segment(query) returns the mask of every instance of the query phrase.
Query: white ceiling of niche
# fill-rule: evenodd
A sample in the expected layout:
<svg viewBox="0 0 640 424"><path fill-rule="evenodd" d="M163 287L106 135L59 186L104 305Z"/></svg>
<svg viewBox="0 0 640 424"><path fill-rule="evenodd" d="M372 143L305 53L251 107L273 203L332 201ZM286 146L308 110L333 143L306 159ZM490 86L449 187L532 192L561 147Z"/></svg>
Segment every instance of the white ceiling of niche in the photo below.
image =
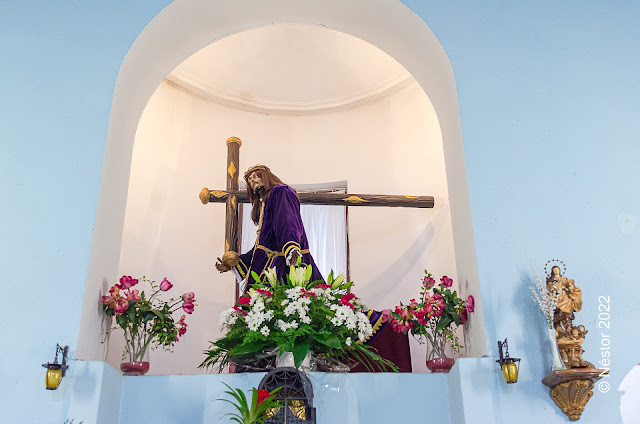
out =
<svg viewBox="0 0 640 424"><path fill-rule="evenodd" d="M406 70L387 54L375 47L355 37L318 26L286 24L269 26L236 34L214 43L196 53L176 68L167 78L170 82L199 96L233 107L262 113L298 115L328 113L355 107L380 99L416 82Z"/></svg>

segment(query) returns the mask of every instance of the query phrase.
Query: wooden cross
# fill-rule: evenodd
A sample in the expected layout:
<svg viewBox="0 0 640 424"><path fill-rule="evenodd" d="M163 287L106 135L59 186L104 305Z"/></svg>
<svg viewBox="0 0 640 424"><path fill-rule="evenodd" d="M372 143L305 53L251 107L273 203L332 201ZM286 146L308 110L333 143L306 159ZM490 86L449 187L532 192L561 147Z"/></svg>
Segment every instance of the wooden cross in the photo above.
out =
<svg viewBox="0 0 640 424"><path fill-rule="evenodd" d="M238 203L248 203L248 197L246 191L239 191L239 149L242 143L238 137L231 137L226 142L228 148L227 165L227 179L226 190L210 190L204 187L199 196L202 204L226 202L225 248L225 252L231 250L239 253L238 226ZM352 206L385 207L434 208L434 198L429 196L376 195L368 194L333 193L297 193L301 204Z"/></svg>
<svg viewBox="0 0 640 424"><path fill-rule="evenodd" d="M203 188L199 196L202 204L226 202L225 247L225 252L230 250L239 253L238 220L238 203L248 203L248 197L246 191L239 191L239 149L242 143L238 137L231 137L226 142L228 148L227 167L227 179L226 190L211 190ZM297 193L301 204L330 205L346 206L389 207L430 208L434 208L434 198L430 196L375 195L369 194L329 193Z"/></svg>

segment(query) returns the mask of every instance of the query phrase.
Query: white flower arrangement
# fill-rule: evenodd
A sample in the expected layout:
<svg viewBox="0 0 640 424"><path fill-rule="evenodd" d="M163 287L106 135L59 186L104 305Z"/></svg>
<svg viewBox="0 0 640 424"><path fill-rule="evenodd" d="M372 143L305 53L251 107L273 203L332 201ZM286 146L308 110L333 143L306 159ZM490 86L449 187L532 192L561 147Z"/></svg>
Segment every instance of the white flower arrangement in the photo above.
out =
<svg viewBox="0 0 640 424"><path fill-rule="evenodd" d="M260 357L275 350L293 353L296 362L301 362L307 352L346 359L352 357L368 365L375 363L394 370L394 365L378 356L370 347L362 344L372 336L373 328L366 314L366 308L350 291L352 282L345 282L343 274L334 279L331 272L326 283L322 281L310 282L311 266L291 267L287 281L277 282L275 270L269 270L263 281L253 285L249 292L240 298L237 305L223 312L220 317L221 329L226 332L225 336L213 343L213 349L207 352L208 357L201 366L206 367L218 365L219 369L232 360L250 361L251 356Z"/></svg>

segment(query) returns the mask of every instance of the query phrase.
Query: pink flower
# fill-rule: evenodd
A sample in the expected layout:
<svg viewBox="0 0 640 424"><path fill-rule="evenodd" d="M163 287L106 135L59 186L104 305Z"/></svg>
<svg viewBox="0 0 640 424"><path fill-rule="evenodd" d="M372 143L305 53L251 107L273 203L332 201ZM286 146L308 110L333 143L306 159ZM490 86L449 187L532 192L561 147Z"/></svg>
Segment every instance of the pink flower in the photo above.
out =
<svg viewBox="0 0 640 424"><path fill-rule="evenodd" d="M121 298L117 299L114 305L114 309L116 312L116 314L121 314L125 312L128 308L129 307L129 303L125 298L119 297Z"/></svg>
<svg viewBox="0 0 640 424"><path fill-rule="evenodd" d="M381 311L382 317L382 322L388 322L391 318L391 310L389 309L385 309Z"/></svg>
<svg viewBox="0 0 640 424"><path fill-rule="evenodd" d="M438 293L434 293L432 297L434 303L433 306L433 315L436 316L441 316L445 306L443 297L439 294Z"/></svg>
<svg viewBox="0 0 640 424"><path fill-rule="evenodd" d="M453 282L454 281L450 278L446 276L443 276L440 281L441 281L441 284L445 287L451 287Z"/></svg>
<svg viewBox="0 0 640 424"><path fill-rule="evenodd" d="M468 315L467 308L463 306L462 310L460 314L460 319L459 324L461 325L465 323L468 319Z"/></svg>
<svg viewBox="0 0 640 424"><path fill-rule="evenodd" d="M232 308L241 314L241 315L245 316L248 314L242 310L242 309L237 306L235 306Z"/></svg>
<svg viewBox="0 0 640 424"><path fill-rule="evenodd" d="M114 299L112 296L107 296L103 295L102 298L102 303L105 305L109 305L113 304L115 300Z"/></svg>
<svg viewBox="0 0 640 424"><path fill-rule="evenodd" d="M355 305L349 302L356 297L355 296L353 293L348 293L344 295L343 295L340 300L340 304L348 306L353 309Z"/></svg>
<svg viewBox="0 0 640 424"><path fill-rule="evenodd" d="M188 314L192 314L195 306L193 302L184 302L182 306L182 309Z"/></svg>
<svg viewBox="0 0 640 424"><path fill-rule="evenodd" d="M269 297L273 297L273 293L266 289L257 288L256 291L261 294Z"/></svg>
<svg viewBox="0 0 640 424"><path fill-rule="evenodd" d="M322 289L332 288L332 285L328 284L319 284L315 287L317 288Z"/></svg>
<svg viewBox="0 0 640 424"><path fill-rule="evenodd" d="M412 309L416 309L418 305L415 299L411 299L409 305L410 308Z"/></svg>
<svg viewBox="0 0 640 424"><path fill-rule="evenodd" d="M195 299L195 295L194 292L189 292L182 295L182 297L183 301L187 302L191 301L192 303Z"/></svg>
<svg viewBox="0 0 640 424"><path fill-rule="evenodd" d="M174 285L170 282L165 278L164 278L160 284L160 290L165 291L166 291L170 290L173 286Z"/></svg>
<svg viewBox="0 0 640 424"><path fill-rule="evenodd" d="M395 310L395 314L400 315L400 318L396 318L393 315L390 323L393 330L398 333L405 333L411 329L416 323L410 320L409 313L406 308L401 307L397 306Z"/></svg>
<svg viewBox="0 0 640 424"><path fill-rule="evenodd" d="M134 279L130 276L122 276L120 280L120 284L121 284L120 288L124 290L134 286L138 284L138 280Z"/></svg>
<svg viewBox="0 0 640 424"><path fill-rule="evenodd" d="M179 321L179 324L180 326L178 335L181 337L187 332L187 325L185 321L186 316L184 315L182 315Z"/></svg>
<svg viewBox="0 0 640 424"><path fill-rule="evenodd" d="M475 304L474 296L470 295L467 300L467 304L466 306L468 310L469 313L473 313L474 312Z"/></svg>
<svg viewBox="0 0 640 424"><path fill-rule="evenodd" d="M126 294L126 296L127 300L132 301L140 300L141 298L138 290L129 290Z"/></svg>
<svg viewBox="0 0 640 424"><path fill-rule="evenodd" d="M249 305L251 300L250 297L245 296L238 298L238 304L241 305Z"/></svg>
<svg viewBox="0 0 640 424"><path fill-rule="evenodd" d="M425 276L423 280L423 286L428 290L432 288L435 284L435 280L432 278L428 276Z"/></svg>

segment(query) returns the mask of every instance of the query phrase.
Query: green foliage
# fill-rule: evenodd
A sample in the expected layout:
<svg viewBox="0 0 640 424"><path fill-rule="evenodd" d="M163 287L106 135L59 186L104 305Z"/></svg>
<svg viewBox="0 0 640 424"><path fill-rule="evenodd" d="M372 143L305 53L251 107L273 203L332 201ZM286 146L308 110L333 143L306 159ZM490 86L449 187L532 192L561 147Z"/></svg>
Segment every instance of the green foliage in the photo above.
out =
<svg viewBox="0 0 640 424"><path fill-rule="evenodd" d="M271 392L268 392L268 396L259 404L259 391L255 388L252 389L252 397L250 405L243 391L239 389L234 389L225 383L223 383L229 390L223 392L235 398L235 402L227 399L219 399L233 405L238 412L225 414L232 416L231 420L240 424L264 424L264 416L266 411L272 408L280 408L284 406L275 399L274 394L281 390L281 387Z"/></svg>
<svg viewBox="0 0 640 424"><path fill-rule="evenodd" d="M326 284L322 281L311 281L311 266L301 268L292 268L284 281L275 282L275 272L267 273L262 284L254 284L249 292L241 298L234 308L224 312L221 317L222 325L227 331L225 336L211 343L211 348L205 352L206 358L199 367L213 368L220 372L229 362L240 363L276 352L292 352L296 366L300 366L309 350L315 355L336 355L345 357L355 352L362 357L390 368L395 367L380 357L371 349L362 349L353 347L371 335L372 330L370 322L364 313L365 308L354 295L348 293L353 283L344 281L343 275L336 278L330 273ZM261 281L254 272L254 280Z"/></svg>

